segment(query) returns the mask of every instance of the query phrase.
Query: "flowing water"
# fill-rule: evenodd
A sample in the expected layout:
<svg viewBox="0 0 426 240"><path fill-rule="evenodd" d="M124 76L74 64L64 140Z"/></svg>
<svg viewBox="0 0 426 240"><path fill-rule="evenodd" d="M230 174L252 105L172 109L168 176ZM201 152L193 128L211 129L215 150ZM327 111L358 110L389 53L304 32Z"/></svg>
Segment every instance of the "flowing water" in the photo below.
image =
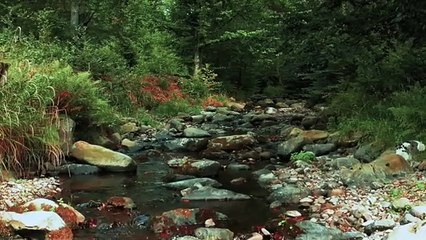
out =
<svg viewBox="0 0 426 240"><path fill-rule="evenodd" d="M152 157L138 165L136 174L132 173L109 174L67 177L62 178L64 191L61 196L65 202L69 202L74 206L91 201L105 202L110 196L124 196L132 198L137 206L136 211L140 214L158 215L165 211L181 208L193 208L197 207L210 208L228 215L230 222L225 226L235 233L251 232L256 225L264 224L272 215L265 199L266 192L259 187L255 181L250 179L251 171L230 172L221 170L216 179L223 184L223 188L251 195L253 199L244 201L204 201L180 202L179 191L169 190L162 186L166 177L173 171L166 165L165 160L157 157ZM119 225L111 228L103 228L99 226L108 226L114 223L129 223L132 214L121 211L100 211L96 208L76 208L88 218L96 219L98 228L76 230L74 234L76 239L160 239L148 229L140 229L128 224ZM241 185L231 185L230 180L238 177L245 177L249 180Z"/></svg>

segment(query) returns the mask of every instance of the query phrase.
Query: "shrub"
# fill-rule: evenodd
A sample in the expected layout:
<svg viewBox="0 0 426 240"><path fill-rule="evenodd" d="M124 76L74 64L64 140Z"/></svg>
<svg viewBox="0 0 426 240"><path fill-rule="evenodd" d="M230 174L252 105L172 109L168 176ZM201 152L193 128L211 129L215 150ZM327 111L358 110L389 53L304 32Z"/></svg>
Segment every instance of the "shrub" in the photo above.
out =
<svg viewBox="0 0 426 240"><path fill-rule="evenodd" d="M0 149L1 163L5 168L14 170L21 176L26 176L32 171L41 171L47 162L56 165L60 163L64 156L60 148L59 129L59 114L67 114L72 118L78 120L86 119L97 124L104 124L111 123L115 117L113 110L102 96L97 84L91 80L89 73L74 73L70 66L56 62L40 66L26 61L19 61L12 59L10 63L8 82L0 90L0 100L4 110L0 117Z"/></svg>
<svg viewBox="0 0 426 240"><path fill-rule="evenodd" d="M199 114L201 110L201 107L192 105L189 101L181 99L175 99L175 100L163 103L153 110L154 114L160 117L169 117L184 113L189 114Z"/></svg>
<svg viewBox="0 0 426 240"><path fill-rule="evenodd" d="M310 163L315 160L315 154L313 152L309 151L302 151L295 153L291 154L290 161L293 162L300 161L308 163Z"/></svg>
<svg viewBox="0 0 426 240"><path fill-rule="evenodd" d="M206 67L201 68L199 74L190 79L182 79L180 82L183 92L196 99L200 99L208 97L209 95L220 87L220 83L215 81L217 75L210 69L209 65L204 66Z"/></svg>

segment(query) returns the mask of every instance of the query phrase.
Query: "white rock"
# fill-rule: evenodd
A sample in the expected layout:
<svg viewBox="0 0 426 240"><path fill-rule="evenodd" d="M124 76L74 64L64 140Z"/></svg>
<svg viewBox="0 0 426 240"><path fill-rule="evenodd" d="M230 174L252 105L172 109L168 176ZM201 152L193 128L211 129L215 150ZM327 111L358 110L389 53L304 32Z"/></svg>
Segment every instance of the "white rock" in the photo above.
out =
<svg viewBox="0 0 426 240"><path fill-rule="evenodd" d="M44 230L53 231L58 230L66 226L65 222L63 220L57 213L48 211L32 211L30 212L26 212L21 214L13 212L0 212L0 220L6 224L12 226L16 230L26 229L29 230Z"/></svg>
<svg viewBox="0 0 426 240"><path fill-rule="evenodd" d="M25 203L22 207L26 208L31 205L35 207L37 211L38 210L51 210L49 209L44 209L47 208L55 209L60 206L55 202L51 200L42 198L38 198L31 201Z"/></svg>
<svg viewBox="0 0 426 240"><path fill-rule="evenodd" d="M303 215L298 211L294 210L289 210L291 211L286 211L285 214L286 215L290 217L299 217Z"/></svg>
<svg viewBox="0 0 426 240"><path fill-rule="evenodd" d="M422 223L410 223L405 225L404 225L394 228L392 232L388 236L387 240L425 240L426 238L426 226L422 226Z"/></svg>
<svg viewBox="0 0 426 240"><path fill-rule="evenodd" d="M422 206L415 206L411 208L410 213L416 217L420 218L421 219L425 219L426 215L426 206L424 205Z"/></svg>

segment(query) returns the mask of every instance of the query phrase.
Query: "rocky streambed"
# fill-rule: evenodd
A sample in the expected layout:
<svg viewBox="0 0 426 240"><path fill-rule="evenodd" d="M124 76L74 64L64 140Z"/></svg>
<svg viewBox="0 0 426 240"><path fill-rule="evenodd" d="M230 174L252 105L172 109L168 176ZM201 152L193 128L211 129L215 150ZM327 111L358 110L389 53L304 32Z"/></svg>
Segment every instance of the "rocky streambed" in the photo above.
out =
<svg viewBox="0 0 426 240"><path fill-rule="evenodd" d="M426 212L425 196L426 180L422 171L424 164L415 164L380 156L381 152L369 145L358 146L359 136L343 136L326 130L327 117L322 106L307 108L305 102L293 100L254 98L244 108L238 104L225 108L209 107L199 115L175 118L169 121L164 129L157 130L128 121L119 131L100 141L77 142L71 155L90 164L70 164L54 171L66 173L61 179L63 189L61 197L86 217L85 222L74 229L74 239L252 239L387 239L391 240L408 239L426 239L426 229L423 225ZM100 146L113 147L119 139L120 148L111 151Z"/></svg>

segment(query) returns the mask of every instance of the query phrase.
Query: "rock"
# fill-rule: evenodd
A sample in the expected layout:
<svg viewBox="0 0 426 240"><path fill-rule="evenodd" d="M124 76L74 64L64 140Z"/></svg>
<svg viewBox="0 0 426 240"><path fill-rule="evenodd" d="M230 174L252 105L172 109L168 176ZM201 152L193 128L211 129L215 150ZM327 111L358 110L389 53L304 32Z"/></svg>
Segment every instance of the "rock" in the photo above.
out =
<svg viewBox="0 0 426 240"><path fill-rule="evenodd" d="M206 131L198 128L190 127L189 127L184 130L184 135L185 137L194 138L210 137L210 134Z"/></svg>
<svg viewBox="0 0 426 240"><path fill-rule="evenodd" d="M280 108L289 108L289 105L284 102L277 102L275 105L275 107Z"/></svg>
<svg viewBox="0 0 426 240"><path fill-rule="evenodd" d="M199 115L197 115L191 116L192 122L197 123L203 123L205 119L205 115L201 114Z"/></svg>
<svg viewBox="0 0 426 240"><path fill-rule="evenodd" d="M422 240L426 239L426 226L422 224L424 223L422 222L418 222L420 223L411 223L399 226L393 229L393 230L388 236L387 240Z"/></svg>
<svg viewBox="0 0 426 240"><path fill-rule="evenodd" d="M32 210L33 211L42 211L40 210L49 211L54 211L59 205L55 202L51 200L42 198L36 198L36 199L29 201L22 205L23 208L27 208Z"/></svg>
<svg viewBox="0 0 426 240"><path fill-rule="evenodd" d="M220 163L216 161L204 159L202 160L196 161L190 164L191 167L195 169L195 174L198 176L212 176L217 175L217 174L220 169Z"/></svg>
<svg viewBox="0 0 426 240"><path fill-rule="evenodd" d="M301 124L302 125L304 129L309 129L315 125L319 120L320 119L316 116L307 116L302 119Z"/></svg>
<svg viewBox="0 0 426 240"><path fill-rule="evenodd" d="M217 108L218 107L211 106L207 106L205 109L205 111L210 112L216 112Z"/></svg>
<svg viewBox="0 0 426 240"><path fill-rule="evenodd" d="M265 111L266 114L275 114L279 111L275 108L271 107L267 107Z"/></svg>
<svg viewBox="0 0 426 240"><path fill-rule="evenodd" d="M204 186L192 191L187 195L182 197L182 200L197 201L218 200L246 200L251 199L250 196L243 194L224 189L219 189L209 186Z"/></svg>
<svg viewBox="0 0 426 240"><path fill-rule="evenodd" d="M59 140L61 148L61 149L67 157L71 149L74 137L74 130L76 125L75 121L67 116L62 115L64 116L60 116L59 127Z"/></svg>
<svg viewBox="0 0 426 240"><path fill-rule="evenodd" d="M163 185L169 188L181 190L187 188L191 187L197 184L199 184L203 186L207 186L220 187L222 184L215 180L210 178L196 178L192 179L188 179L175 182L170 182Z"/></svg>
<svg viewBox="0 0 426 240"><path fill-rule="evenodd" d="M272 173L269 173L263 174L259 176L258 180L257 180L260 186L265 188L277 180L279 179L271 172Z"/></svg>
<svg viewBox="0 0 426 240"><path fill-rule="evenodd" d="M126 123L121 126L120 127L120 133L123 134L133 133L138 131L141 129L136 125L137 124L133 122L130 122Z"/></svg>
<svg viewBox="0 0 426 240"><path fill-rule="evenodd" d="M151 219L149 215L145 214L141 214L132 219L131 224L139 229L146 229L149 225Z"/></svg>
<svg viewBox="0 0 426 240"><path fill-rule="evenodd" d="M51 211L35 211L25 212L21 214L13 212L6 212L2 211L0 214L0 221L4 223L6 226L10 226L17 230L41 230L54 231L59 230L66 227L66 225L62 218L56 213Z"/></svg>
<svg viewBox="0 0 426 240"><path fill-rule="evenodd" d="M290 184L276 189L269 195L268 199L270 202L277 201L284 203L291 203L298 204L301 199L306 197L310 195L310 190L306 188L302 187L299 187L295 185L290 185Z"/></svg>
<svg viewBox="0 0 426 240"><path fill-rule="evenodd" d="M245 134L243 135L235 135L219 137L214 138L210 140L207 147L210 149L217 150L236 150L243 149L243 148L251 146L257 142L253 135L251 134Z"/></svg>
<svg viewBox="0 0 426 240"><path fill-rule="evenodd" d="M383 182L398 176L402 176L407 173L412 171L412 170L408 162L400 156L394 153L386 153L386 152L371 163L354 165L350 171L343 169L340 172L344 182L349 185L355 185L359 186L366 185L372 186L372 184L377 183Z"/></svg>
<svg viewBox="0 0 426 240"><path fill-rule="evenodd" d="M403 216L405 217L401 220L401 224L414 223L423 221L421 219L414 216L409 213L407 213Z"/></svg>
<svg viewBox="0 0 426 240"><path fill-rule="evenodd" d="M70 163L72 164L68 164L60 166L52 171L56 172L56 171L60 173L58 174L68 174L72 176L79 175L87 175L96 174L100 172L101 170L99 167L87 164L80 164Z"/></svg>
<svg viewBox="0 0 426 240"><path fill-rule="evenodd" d="M353 232L348 232L344 233L336 228L329 228L314 222L310 221L301 221L295 225L303 230L303 234L299 235L295 240L324 240L326 235L328 237L325 239L335 240L339 239L340 240L350 240L355 239L359 240L364 239L365 235L361 233Z"/></svg>
<svg viewBox="0 0 426 240"><path fill-rule="evenodd" d="M278 145L277 154L285 158L290 157L291 154L300 150L301 150L304 143L304 138L300 136L299 137L295 137L288 140Z"/></svg>
<svg viewBox="0 0 426 240"><path fill-rule="evenodd" d="M371 234L376 231L384 231L390 229L392 229L396 224L394 220L390 219L381 219L383 220L379 220L373 221L373 223L366 226L365 227L364 232L368 234Z"/></svg>
<svg viewBox="0 0 426 240"><path fill-rule="evenodd" d="M243 184L247 182L247 179L243 177L241 177L233 179L229 182L234 185L239 185Z"/></svg>
<svg viewBox="0 0 426 240"><path fill-rule="evenodd" d="M232 171L245 171L250 170L250 166L245 164L232 163L228 165L226 169Z"/></svg>
<svg viewBox="0 0 426 240"><path fill-rule="evenodd" d="M129 171L133 171L136 169L136 165L132 158L122 153L116 152L98 145L93 145L83 141L79 141L75 143L74 142L70 155L82 161L109 171L118 172Z"/></svg>
<svg viewBox="0 0 426 240"><path fill-rule="evenodd" d="M351 157L339 157L341 158L332 159L325 164L335 169L341 169L342 167L351 168L356 165L358 164L359 166L360 162L358 159Z"/></svg>
<svg viewBox="0 0 426 240"><path fill-rule="evenodd" d="M303 137L305 143L313 143L320 140L324 140L328 138L329 134L328 132L321 130L304 130L297 128L292 128L290 134L289 132L289 137Z"/></svg>
<svg viewBox="0 0 426 240"><path fill-rule="evenodd" d="M266 114L258 114L251 116L250 120L250 124L251 123L255 125L259 125L261 123L269 120L275 122L277 119L277 115L275 115L264 113Z"/></svg>
<svg viewBox="0 0 426 240"><path fill-rule="evenodd" d="M110 206L119 208L130 209L136 208L136 205L132 199L128 197L114 196L112 197L110 197L106 202L107 205Z"/></svg>
<svg viewBox="0 0 426 240"><path fill-rule="evenodd" d="M168 161L167 163L170 167L175 168L179 168L179 170L182 174L186 174L200 176L200 177L211 176L217 175L218 171L219 171L221 166L219 162L211 160L206 159L198 160L194 160L186 158L181 158L183 159L173 159Z"/></svg>
<svg viewBox="0 0 426 240"><path fill-rule="evenodd" d="M275 104L273 100L269 98L265 98L265 99L260 100L257 102L257 106L258 105L262 107L267 107L274 106Z"/></svg>
<svg viewBox="0 0 426 240"><path fill-rule="evenodd" d="M187 208L180 208L164 212L158 216L153 217L151 226L152 230L156 233L161 233L167 231L177 231L177 227L188 226L192 226L204 224L207 219L211 219L216 222L220 221L224 221L228 219L228 217L222 213L210 209L198 208L189 209Z"/></svg>
<svg viewBox="0 0 426 240"><path fill-rule="evenodd" d="M85 216L78 211L73 207L69 205L64 203L60 203L58 208L56 209L56 213L63 219L68 226L73 228L77 226L85 221Z"/></svg>
<svg viewBox="0 0 426 240"><path fill-rule="evenodd" d="M207 139L199 138L179 138L177 139L169 140L164 142L163 145L164 148L169 151L183 151L196 152L201 151L207 148L208 141Z"/></svg>
<svg viewBox="0 0 426 240"><path fill-rule="evenodd" d="M212 119L212 123L220 123L232 121L234 118L234 116L224 114L220 113L215 113L217 114L213 115Z"/></svg>
<svg viewBox="0 0 426 240"><path fill-rule="evenodd" d="M291 211L286 211L285 214L286 216L293 217L299 217L303 215L298 211L294 210L289 210Z"/></svg>
<svg viewBox="0 0 426 240"><path fill-rule="evenodd" d="M281 207L283 205L282 202L278 201L272 201L274 202L270 203L269 208L271 208L272 209Z"/></svg>
<svg viewBox="0 0 426 240"><path fill-rule="evenodd" d="M173 128L179 131L183 131L183 130L185 126L182 122L182 119L174 118L169 121L169 124L170 128Z"/></svg>
<svg viewBox="0 0 426 240"><path fill-rule="evenodd" d="M411 206L411 201L409 199L405 198L400 198L398 199L393 201L392 203L392 207L397 210L405 209L406 208Z"/></svg>
<svg viewBox="0 0 426 240"><path fill-rule="evenodd" d="M422 171L426 170L426 160L423 160L422 163L421 161L417 167L420 171Z"/></svg>
<svg viewBox="0 0 426 240"><path fill-rule="evenodd" d="M137 142L135 141L130 140L126 138L121 141L121 145L124 146L129 149L133 148L137 146Z"/></svg>
<svg viewBox="0 0 426 240"><path fill-rule="evenodd" d="M182 236L184 237L179 237L175 239L177 240L201 240L201 239L191 236Z"/></svg>
<svg viewBox="0 0 426 240"><path fill-rule="evenodd" d="M314 156L319 156L327 154L337 149L336 145L333 143L327 143L323 144L313 144L305 145L303 148L304 151L310 151L314 153L316 155Z"/></svg>
<svg viewBox="0 0 426 240"><path fill-rule="evenodd" d="M272 171L266 168L262 168L264 169L260 169L253 172L252 173L253 176L258 179L261 175L266 174L272 173Z"/></svg>
<svg viewBox="0 0 426 240"><path fill-rule="evenodd" d="M207 228L203 227L201 228L197 228L194 233L196 237L201 238L199 239L218 240L233 240L234 233L228 229L220 228Z"/></svg>
<svg viewBox="0 0 426 240"><path fill-rule="evenodd" d="M362 162L367 163L369 163L376 159L380 155L383 150L382 148L378 147L376 143L371 143L369 144L363 145L357 148L355 152L354 153L354 157Z"/></svg>
<svg viewBox="0 0 426 240"><path fill-rule="evenodd" d="M422 205L420 206L415 206L410 209L410 213L414 216L421 219L425 219L426 217L426 205Z"/></svg>

